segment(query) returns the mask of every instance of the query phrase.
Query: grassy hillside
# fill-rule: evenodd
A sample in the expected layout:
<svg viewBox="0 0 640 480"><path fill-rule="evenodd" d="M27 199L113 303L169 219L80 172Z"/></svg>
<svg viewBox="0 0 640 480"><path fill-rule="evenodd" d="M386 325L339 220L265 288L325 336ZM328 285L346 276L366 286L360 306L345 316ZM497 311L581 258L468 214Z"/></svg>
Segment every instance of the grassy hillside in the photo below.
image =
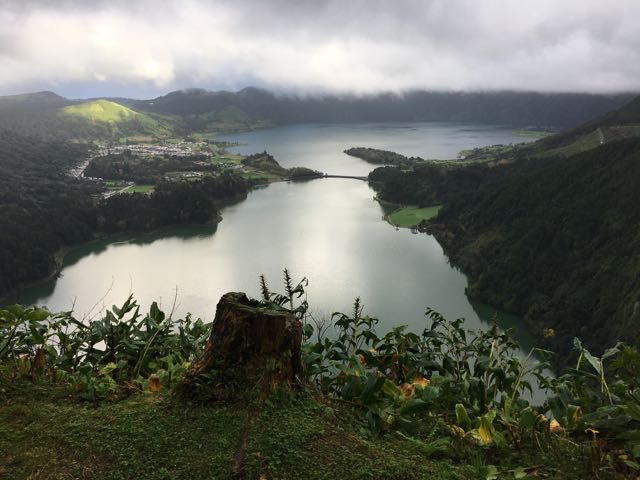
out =
<svg viewBox="0 0 640 480"><path fill-rule="evenodd" d="M602 144L623 139L640 137L640 97L636 97L620 108L607 113L589 122L561 134L547 137L531 145L526 151L532 152L534 156L540 157L561 156L567 156L594 148Z"/></svg>
<svg viewBox="0 0 640 480"><path fill-rule="evenodd" d="M165 137L170 135L173 127L169 119L138 112L121 104L105 99L91 101L67 106L59 110L59 117L69 124L70 128L79 136L106 136L147 135L158 137Z"/></svg>
<svg viewBox="0 0 640 480"><path fill-rule="evenodd" d="M11 478L57 478L376 479L619 478L640 468L635 461L637 442L617 434L639 431L638 402L628 388L640 362L637 350L613 351L607 363L612 394L606 397L586 364L564 378L545 379L544 364L523 362L510 335L495 327L470 335L460 320L450 321L430 311L430 323L420 335L398 327L378 337L375 319L362 315L361 304L356 299L353 315L335 314L332 320L335 337L312 336L313 325L306 316L307 303L294 300L305 296L305 279L295 286L285 269L285 284L294 292L290 298L269 290L263 278L264 300L250 300L236 292L222 298L245 298L217 316L213 325L188 317L180 319L165 315L154 302L145 316L131 297L89 324L74 321L70 313L49 314L46 310L14 305L0 311L0 397L0 476ZM242 333L232 333L223 322L239 312L255 312L251 321L258 325L269 325L286 310L287 321L299 322L305 333L299 351L270 349L261 362L235 361ZM228 361L219 357L214 368L197 374L190 368L201 363L221 329L233 339ZM530 405L526 398L534 372L553 392L543 406ZM305 366L293 384L273 373L292 361ZM586 428L601 432L597 452Z"/></svg>
<svg viewBox="0 0 640 480"><path fill-rule="evenodd" d="M38 92L29 94L0 97L0 129L5 129L47 140L74 139L88 140L99 139L117 139L124 136L166 137L186 132L182 122L172 116L143 113L111 100L102 99L77 103L59 96L51 92Z"/></svg>
<svg viewBox="0 0 640 480"><path fill-rule="evenodd" d="M119 403L85 407L69 400L54 389L23 385L12 390L0 404L0 478L26 479L30 478L159 479L243 478L320 479L338 478L343 479L464 479L477 477L479 467L452 463L450 459L425 460L419 446L398 435L372 441L362 436L357 423L345 409L331 408L309 398L298 402L269 400L270 407L262 402L189 406L171 400L169 395L139 394ZM237 458L246 433L245 450L242 459ZM251 427L247 430L247 419L251 419Z"/></svg>
<svg viewBox="0 0 640 480"><path fill-rule="evenodd" d="M102 99L93 101L69 106L62 109L62 115L74 118L79 117L89 120L94 123L97 122L108 122L117 123L134 118L141 118L143 115L124 106L108 100Z"/></svg>

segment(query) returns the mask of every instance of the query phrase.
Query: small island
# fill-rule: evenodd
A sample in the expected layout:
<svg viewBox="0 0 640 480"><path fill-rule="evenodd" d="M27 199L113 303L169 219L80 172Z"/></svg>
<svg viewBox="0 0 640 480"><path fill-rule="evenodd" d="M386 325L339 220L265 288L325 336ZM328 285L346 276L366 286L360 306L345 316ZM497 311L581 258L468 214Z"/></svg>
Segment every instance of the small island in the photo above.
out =
<svg viewBox="0 0 640 480"><path fill-rule="evenodd" d="M361 159L369 163L377 165L392 165L401 167L413 165L413 164L424 161L421 157L408 157L392 151L378 149L367 147L353 147L343 151L346 154Z"/></svg>

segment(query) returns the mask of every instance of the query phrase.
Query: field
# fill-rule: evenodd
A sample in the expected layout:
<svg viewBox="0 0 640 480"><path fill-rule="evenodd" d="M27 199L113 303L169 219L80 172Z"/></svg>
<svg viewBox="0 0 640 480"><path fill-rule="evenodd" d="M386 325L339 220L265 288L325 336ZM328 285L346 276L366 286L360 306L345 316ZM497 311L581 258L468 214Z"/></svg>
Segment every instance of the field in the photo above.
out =
<svg viewBox="0 0 640 480"><path fill-rule="evenodd" d="M522 137L537 138L542 138L553 134L554 132L549 131L537 130L533 130L521 129L523 130L518 130L514 132L514 135Z"/></svg>
<svg viewBox="0 0 640 480"><path fill-rule="evenodd" d="M412 206L402 207L387 215L387 220L393 225L399 227L411 228L417 226L422 220L426 220L435 217L438 213L441 207L440 205L436 206L432 206L423 208Z"/></svg>
<svg viewBox="0 0 640 480"><path fill-rule="evenodd" d="M147 185L143 184L141 185L134 185L130 187L125 190L126 193L146 193L146 194L150 193L155 189L155 185Z"/></svg>

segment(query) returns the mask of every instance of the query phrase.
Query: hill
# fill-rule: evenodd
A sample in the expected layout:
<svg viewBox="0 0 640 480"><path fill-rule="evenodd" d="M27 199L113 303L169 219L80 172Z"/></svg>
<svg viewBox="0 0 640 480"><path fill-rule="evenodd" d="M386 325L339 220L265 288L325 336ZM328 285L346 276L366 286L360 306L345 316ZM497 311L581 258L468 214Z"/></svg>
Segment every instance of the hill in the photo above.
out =
<svg viewBox="0 0 640 480"><path fill-rule="evenodd" d="M128 107L106 99L100 99L66 106L58 111L59 118L66 123L68 128L74 135L82 137L116 137L130 135L145 135L155 137L165 137L171 134L173 126L168 118L135 111Z"/></svg>
<svg viewBox="0 0 640 480"><path fill-rule="evenodd" d="M183 132L184 128L178 119L165 116L135 111L129 107L113 101L102 99L80 102L66 99L52 92L38 92L29 94L0 97L0 129L13 130L23 135L34 136L45 140L76 139L89 140L105 138L113 139L122 136L135 136L164 137Z"/></svg>
<svg viewBox="0 0 640 480"><path fill-rule="evenodd" d="M585 142L585 137L600 129L606 132L627 131L640 123L640 103L637 99L621 109L566 133L543 139L531 145L499 151L492 161L457 166L420 163L403 170L392 167L379 168L370 174L369 180L383 200L425 206L445 203L437 218L423 224L422 229L436 234L453 263L461 267L469 276L468 294L473 298L521 315L540 342L558 352L560 360L568 355L573 337L580 336L596 353L622 339L636 343L640 338L640 263L635 252L640 250L640 236L633 226L639 223L640 135L607 136L603 141Z"/></svg>
<svg viewBox="0 0 640 480"><path fill-rule="evenodd" d="M620 107L583 124L560 134L547 137L535 143L521 148L524 154L539 157L549 157L558 156L565 157L594 148L602 144L627 138L640 137L640 97L636 97L629 102Z"/></svg>
<svg viewBox="0 0 640 480"><path fill-rule="evenodd" d="M100 122L117 123L131 119L141 117L142 115L124 106L108 100L101 99L84 103L68 106L62 109L61 114L65 116L83 118L89 120L93 123Z"/></svg>
<svg viewBox="0 0 640 480"><path fill-rule="evenodd" d="M626 139L573 155L563 161L545 160L511 167L504 177L484 184L477 190L460 194L445 205L435 222L447 226L438 235L452 261L470 275L468 292L471 297L521 314L533 333L547 346L564 353L569 350L574 336L580 336L596 353L622 339L636 343L640 338L640 263L636 252L640 251L640 234L631 226L640 223L640 212L637 208L640 197L640 139Z"/></svg>
<svg viewBox="0 0 640 480"><path fill-rule="evenodd" d="M9 131L0 131L0 294L21 285L47 276L55 269L54 253L64 245L85 241L92 237L86 218L92 204L90 194L92 190L91 186L71 178L65 173L83 160L88 152L82 145L53 141L46 142Z"/></svg>
<svg viewBox="0 0 640 480"><path fill-rule="evenodd" d="M285 124L324 122L444 121L461 122L477 122L555 128L569 128L590 120L621 106L630 99L631 95L546 94L530 92L410 92L403 95L387 94L364 96L312 96L302 97L276 94L255 88L246 88L237 92L218 91L214 92L198 89L176 91L151 100L138 100L121 98L72 101L50 92L40 92L14 96L0 97L0 128L16 130L21 133L46 138L76 138L86 139L131 136L161 137L199 131L234 132Z"/></svg>
<svg viewBox="0 0 640 480"><path fill-rule="evenodd" d="M364 96L336 96L330 95L301 97L277 94L254 88L246 88L238 92L221 91L215 92L198 89L178 91L150 100L139 101L131 100L128 104L142 111L179 115L189 119L195 126L205 124L212 114L226 116L231 112L242 117L244 122L284 124L323 122L437 121L472 122L494 123L527 126L566 128L588 121L620 106L631 99L632 95L547 94L528 92L439 92L414 91L403 95L387 94Z"/></svg>

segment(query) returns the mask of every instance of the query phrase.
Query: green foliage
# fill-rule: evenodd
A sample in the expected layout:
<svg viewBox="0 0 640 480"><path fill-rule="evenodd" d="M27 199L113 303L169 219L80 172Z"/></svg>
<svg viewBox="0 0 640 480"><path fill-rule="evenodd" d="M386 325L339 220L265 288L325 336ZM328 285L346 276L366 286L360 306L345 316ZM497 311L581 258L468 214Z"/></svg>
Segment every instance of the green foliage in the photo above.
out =
<svg viewBox="0 0 640 480"><path fill-rule="evenodd" d="M511 152L508 164L492 166L477 164L464 167L441 167L431 164L419 164L405 171L392 167L377 168L368 177L382 199L407 204L423 205L444 204L437 216L423 229L436 235L452 262L462 268L471 277L468 292L472 298L521 315L541 344L557 353L556 362L561 363L569 358L573 336L578 335L595 354L601 354L605 346L623 340L636 343L639 328L637 281L640 264L634 254L640 247L640 237L628 226L640 221L637 205L640 200L637 187L640 177L640 140L632 138L606 143L594 149L565 158L528 158L537 151L555 146L546 144Z"/></svg>
<svg viewBox="0 0 640 480"><path fill-rule="evenodd" d="M401 326L380 337L375 332L376 319L362 315L362 308L357 298L352 317L338 312L333 315L333 324L336 330L335 337L307 343L304 348L306 370L310 378L320 390L360 408L370 431L379 432L392 428L407 432L418 430L426 414L458 419L458 425L453 425L455 433L461 430L482 444L502 446L520 441L519 427L533 428L535 422L531 422L532 409L523 393L532 389L529 379L534 375L541 375L546 364L517 358L518 347L507 332L501 332L495 325L485 332L466 332L461 319L450 323L434 311L427 311L431 326L418 335Z"/></svg>
<svg viewBox="0 0 640 480"><path fill-rule="evenodd" d="M534 449L537 456L560 458L568 453L576 461L583 461L586 449L592 476L630 474L640 469L640 353L630 346L618 345L597 358L576 339L577 365L556 379L545 375L546 364L533 357L549 355L546 351L534 350L523 360L509 332L500 331L495 324L486 331L466 331L463 320L448 321L432 310L427 310L428 326L419 335L400 326L380 336L376 331L377 319L364 315L362 302L356 298L351 314L333 313L331 330L325 335L313 328L307 313L306 278L296 283L286 268L283 273L284 294L273 293L261 275L262 307L290 311L303 322L304 339L302 355L306 373L305 383L329 404L354 412L366 437L380 438L391 431L424 457L450 456L457 459L479 454L477 471L488 478L499 476L523 478L541 467L531 463L514 464L499 459ZM81 399L91 401L114 397L129 390L148 391L169 390L179 382L191 362L202 350L211 327L200 320L171 320L154 303L144 317L131 297L120 307L112 307L101 319L84 325L67 312L52 314L42 308L13 306L0 310L0 361L5 377L68 385ZM541 406L531 405L527 398L534 379L550 393L547 402ZM271 408L292 400L287 392L277 391L264 403ZM271 457L269 468L276 471L289 462ZM303 442L312 430L288 430L288 438L299 433Z"/></svg>
<svg viewBox="0 0 640 480"><path fill-rule="evenodd" d="M640 466L638 462L640 458L640 353L637 349L620 344L606 350L599 358L591 353L575 338L574 347L578 354L578 359L574 368L570 368L564 375L554 379L541 379L554 394L547 402L548 408L566 431L578 437L586 437L592 440L592 462L602 469L608 471L626 471L630 474L640 472ZM627 454L619 450L621 445L625 447Z"/></svg>
<svg viewBox="0 0 640 480"><path fill-rule="evenodd" d="M400 167L406 167L418 162L423 161L423 159L418 157L409 157L390 151L365 147L354 147L343 151L348 155L361 159L369 163L385 165L394 165Z"/></svg>
<svg viewBox="0 0 640 480"><path fill-rule="evenodd" d="M140 315L137 303L130 297L121 307L112 306L101 319L85 323L76 320L70 312L52 314L44 309L33 307L26 308L16 305L0 310L0 363L12 366L13 375L64 382L72 386L82 399L91 401L109 396L117 392L119 387L126 386L152 390L158 386L149 385L150 376L154 375L162 387L171 388L180 381L190 361L201 352L211 327L200 320L193 321L190 316L177 320L166 316L154 302L145 316Z"/></svg>
<svg viewBox="0 0 640 480"><path fill-rule="evenodd" d="M303 321L308 308L308 304L304 288L308 285L308 280L304 276L299 282L295 283L286 267L283 271L283 284L285 292L284 294L272 292L268 287L266 279L263 274L259 276L262 299L261 305L266 309L271 310L285 310L292 313ZM299 302L297 306L295 302Z"/></svg>
<svg viewBox="0 0 640 480"><path fill-rule="evenodd" d="M63 246L88 240L91 236L87 218L92 206L91 193L97 190L93 186L68 177L65 173L80 162L87 154L86 146L56 141L43 141L6 131L0 131L0 294L24 284L47 276L53 271L56 262L53 254Z"/></svg>
<svg viewBox="0 0 640 480"><path fill-rule="evenodd" d="M209 157L205 155L175 156L176 155L150 156L133 154L128 149L122 153L114 154L93 158L85 170L85 176L100 178L107 180L126 180L138 183L147 183L154 184L163 180L166 173L179 171L200 172L208 172L212 173L218 171L218 167L208 161Z"/></svg>
<svg viewBox="0 0 640 480"><path fill-rule="evenodd" d="M216 220L220 208L224 203L237 198L242 198L247 194L249 187L248 183L238 175L225 172L217 176L206 176L197 181L161 181L151 193L135 193L123 195L115 195L99 202L95 209L95 228L101 231L112 233L122 231L149 231L166 225L192 223L204 223Z"/></svg>

